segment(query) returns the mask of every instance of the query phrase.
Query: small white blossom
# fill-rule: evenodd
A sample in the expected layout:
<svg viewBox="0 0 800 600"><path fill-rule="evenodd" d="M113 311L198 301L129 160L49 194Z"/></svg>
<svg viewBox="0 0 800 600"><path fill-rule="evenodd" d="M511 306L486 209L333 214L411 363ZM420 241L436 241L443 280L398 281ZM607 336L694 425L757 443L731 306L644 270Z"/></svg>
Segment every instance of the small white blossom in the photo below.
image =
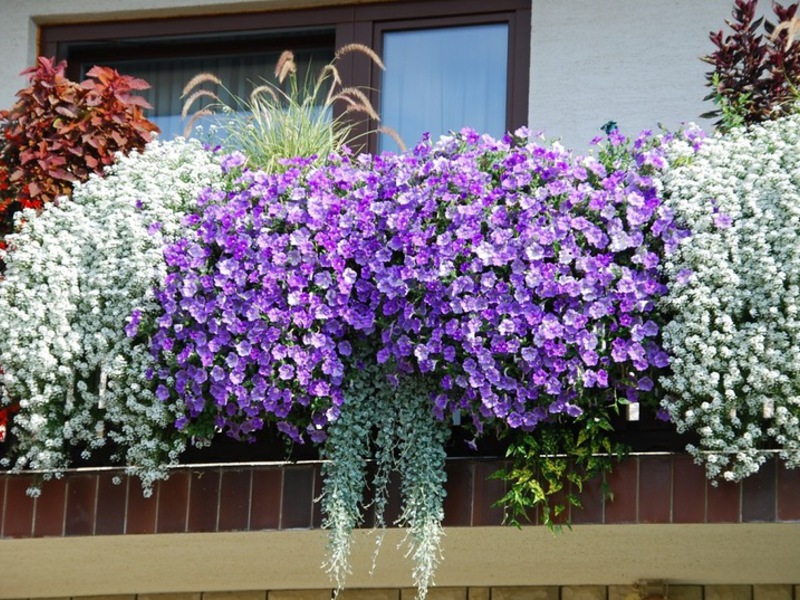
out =
<svg viewBox="0 0 800 600"><path fill-rule="evenodd" d="M800 149L800 116L793 116L705 140L699 152L689 160L677 161L663 181L668 207L693 231L664 266L672 283L664 308L674 318L664 329L665 346L673 356L672 375L663 382L671 396L663 404L680 431L696 430L700 437L699 448L690 448L698 460L705 460L708 475L736 481L757 471L767 456L762 449L778 447L788 466L800 466L799 406L792 400L800 395L800 318ZM686 149L676 148L675 157L686 157ZM689 279L677 276L688 268L693 273Z"/></svg>
<svg viewBox="0 0 800 600"><path fill-rule="evenodd" d="M15 467L41 469L56 473L69 466L70 446L78 446L85 457L111 439L130 471L141 476L146 486L165 474L165 463L173 462L185 443L171 425L180 406L161 404L155 396L145 374L153 364L145 337L129 338L124 329L135 309L144 313L157 310L152 288L167 274L162 248L184 231L182 219L194 206L200 191L222 180L217 160L197 143L180 141L150 143L143 152L122 157L102 175L75 186L72 199L62 198L38 215L23 213L21 231L7 238L11 250L7 253L5 279L0 280L0 359L4 400L20 399L20 411L13 419L19 454Z"/></svg>

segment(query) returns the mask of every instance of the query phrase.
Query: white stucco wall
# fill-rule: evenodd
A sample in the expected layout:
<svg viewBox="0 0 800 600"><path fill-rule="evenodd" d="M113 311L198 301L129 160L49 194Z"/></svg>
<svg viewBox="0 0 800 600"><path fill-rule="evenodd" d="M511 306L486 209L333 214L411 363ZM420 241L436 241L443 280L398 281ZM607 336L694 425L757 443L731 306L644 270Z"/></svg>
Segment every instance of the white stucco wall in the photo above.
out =
<svg viewBox="0 0 800 600"><path fill-rule="evenodd" d="M698 116L712 107L701 100L707 93L704 76L709 67L697 58L713 50L707 32L722 28L724 19L730 16L733 0L533 0L531 75L529 121L532 128L544 131L548 136L561 137L566 146L583 149L594 136L599 134L599 127L610 120L616 121L625 133L634 134L645 128L655 128L660 121L669 128L687 121L699 121Z"/></svg>
<svg viewBox="0 0 800 600"><path fill-rule="evenodd" d="M708 67L697 58L712 51L707 32L720 28L730 13L733 0L532 0L532 34L529 121L532 128L562 139L566 146L582 151L604 122L615 119L626 132L633 134L644 128L655 128L660 121L669 128L696 119L710 107L701 101L706 92L703 75ZM37 24L202 13L332 4L365 0L127 0L123 3L103 0L0 0L0 108L11 105L15 92L26 82L17 74L34 60L36 49Z"/></svg>

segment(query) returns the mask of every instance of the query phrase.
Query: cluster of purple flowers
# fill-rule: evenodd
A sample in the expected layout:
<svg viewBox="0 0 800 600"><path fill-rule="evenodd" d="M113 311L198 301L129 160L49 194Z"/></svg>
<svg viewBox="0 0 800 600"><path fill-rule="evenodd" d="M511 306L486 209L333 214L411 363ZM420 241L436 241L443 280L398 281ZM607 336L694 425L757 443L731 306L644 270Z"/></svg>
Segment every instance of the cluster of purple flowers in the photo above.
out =
<svg viewBox="0 0 800 600"><path fill-rule="evenodd" d="M458 411L468 414L477 428L497 418L511 427L529 430L558 414L577 418L587 406L652 392L655 371L669 366L659 342L660 327L654 312L656 299L667 291L658 270L661 259L683 235L659 197L652 176L664 163L662 143L644 136L629 149L614 131L599 158L574 158L559 147L529 143L525 130L498 141L466 131L433 144L424 139L411 153L332 157L320 168L297 160L284 173L270 174L242 168L244 157L234 154L224 161L230 180L226 191L206 191L199 200L200 212L189 219L197 235L177 242L166 253L169 275L157 295L163 310L152 335L153 349L163 365L155 374L159 398L182 398L187 409L177 426L210 421L235 436L248 437L270 420L292 439L324 440L326 424L337 417L345 401L349 376L365 356L385 365L390 380L410 372L433 379L439 392L430 401L439 419Z"/></svg>

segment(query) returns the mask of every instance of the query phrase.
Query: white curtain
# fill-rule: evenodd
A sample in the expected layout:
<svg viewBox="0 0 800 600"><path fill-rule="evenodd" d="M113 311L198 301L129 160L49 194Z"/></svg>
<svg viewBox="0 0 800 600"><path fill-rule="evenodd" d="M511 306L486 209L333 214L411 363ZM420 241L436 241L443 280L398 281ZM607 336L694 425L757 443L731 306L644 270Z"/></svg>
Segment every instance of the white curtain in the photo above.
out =
<svg viewBox="0 0 800 600"><path fill-rule="evenodd" d="M434 139L451 130L457 131L464 127L470 127L479 132L500 136L505 133L508 53L508 24L478 25L388 32L384 34L383 44L386 67L381 88L381 111L383 123L398 132L407 146L411 147L418 142L424 132L429 132ZM381 149L397 150L397 144L387 136L381 136Z"/></svg>
<svg viewBox="0 0 800 600"><path fill-rule="evenodd" d="M117 61L106 64L122 73L144 79L152 86L142 94L154 108L147 112L147 117L157 123L162 131L160 138L169 139L182 134L185 123L180 117L183 104L181 93L187 82L200 73L208 72L219 78L230 93L226 94L220 87L207 84L203 86L219 95L227 105L236 106L233 97L247 99L254 86L262 85L265 81L275 82L273 74L280 52L275 52L214 57L135 60ZM323 66L333 58L333 52L302 51L295 53L299 81L302 85L306 77L316 77ZM211 102L206 98L200 98L192 104L190 115Z"/></svg>

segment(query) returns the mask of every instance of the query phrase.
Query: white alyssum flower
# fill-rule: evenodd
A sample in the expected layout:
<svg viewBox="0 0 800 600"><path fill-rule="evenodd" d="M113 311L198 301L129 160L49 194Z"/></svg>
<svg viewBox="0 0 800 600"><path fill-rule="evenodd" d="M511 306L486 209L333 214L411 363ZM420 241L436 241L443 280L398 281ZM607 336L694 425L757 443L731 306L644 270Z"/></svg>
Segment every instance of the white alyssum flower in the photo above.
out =
<svg viewBox="0 0 800 600"><path fill-rule="evenodd" d="M145 314L156 309L152 288L166 276L163 248L184 231L182 220L195 204L199 191L222 181L217 159L195 142L151 142L143 152L122 157L102 175L75 186L72 199L62 198L38 215L22 213L20 233L9 236L5 278L0 283L0 352L4 401L20 400L21 410L14 416L14 429L19 443L15 469L41 469L52 475L69 466L73 445L87 458L110 440L118 458L143 480L146 491L155 479L165 476L165 465L174 463L186 444L171 426L180 406L163 404L156 398L146 374L153 365L146 338L129 338L124 330L135 310Z"/></svg>
<svg viewBox="0 0 800 600"><path fill-rule="evenodd" d="M800 199L800 116L795 115L706 140L692 160L678 160L663 181L670 208L693 231L665 265L672 286L664 308L673 319L664 329L664 344L672 356L672 375L663 381L670 395L663 404L680 431L696 431L701 443L689 449L705 463L708 475L735 481L757 471L769 455L763 450L777 448L789 467L800 466Z"/></svg>

